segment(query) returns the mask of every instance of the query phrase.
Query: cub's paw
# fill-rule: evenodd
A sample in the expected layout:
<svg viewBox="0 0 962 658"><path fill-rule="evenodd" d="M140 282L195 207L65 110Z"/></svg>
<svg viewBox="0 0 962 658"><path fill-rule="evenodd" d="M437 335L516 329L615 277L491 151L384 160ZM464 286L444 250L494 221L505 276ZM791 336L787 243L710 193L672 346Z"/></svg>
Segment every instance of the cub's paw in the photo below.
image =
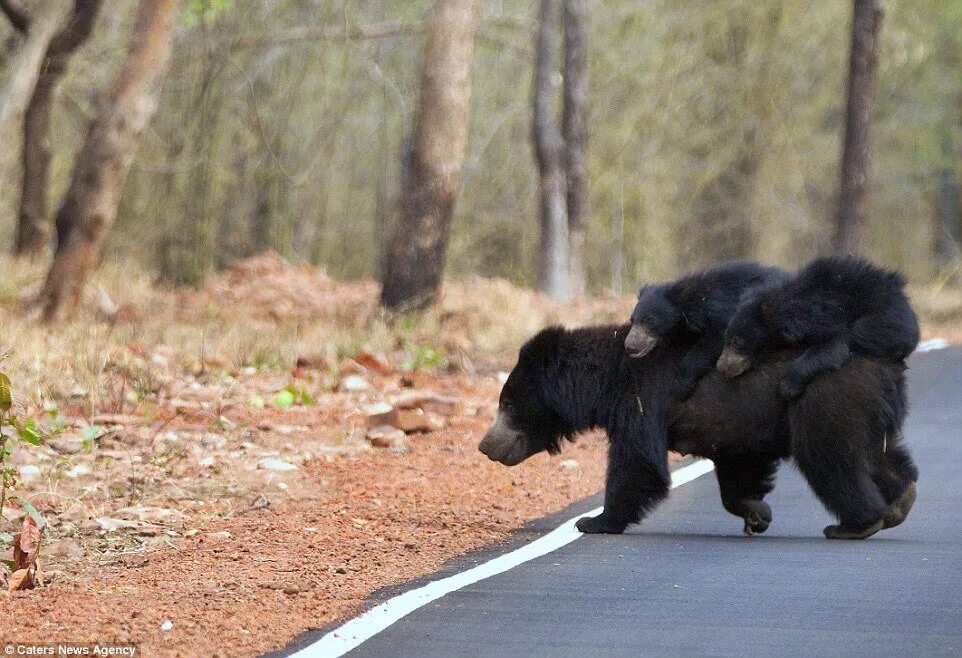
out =
<svg viewBox="0 0 962 658"><path fill-rule="evenodd" d="M805 385L790 377L786 377L780 380L778 387L779 394L783 400L794 400L801 396L805 389Z"/></svg>
<svg viewBox="0 0 962 658"><path fill-rule="evenodd" d="M744 500L742 503L745 509L744 515L745 523L743 531L746 536L751 536L756 533L764 533L768 528L772 519L772 511L769 505L763 501L755 500Z"/></svg>
<svg viewBox="0 0 962 658"><path fill-rule="evenodd" d="M892 504L883 519L883 529L886 529L898 526L905 520L912 508L916 499L917 493L916 483L912 482L906 489L902 496Z"/></svg>
<svg viewBox="0 0 962 658"><path fill-rule="evenodd" d="M593 517L581 517L576 523L576 528L583 533L592 534L623 534L626 524L614 521L608 518L603 513Z"/></svg>
<svg viewBox="0 0 962 658"><path fill-rule="evenodd" d="M876 521L862 524L842 524L826 526L823 530L825 537L829 539L838 539L855 540L868 538L880 531L883 527L883 522L881 519Z"/></svg>

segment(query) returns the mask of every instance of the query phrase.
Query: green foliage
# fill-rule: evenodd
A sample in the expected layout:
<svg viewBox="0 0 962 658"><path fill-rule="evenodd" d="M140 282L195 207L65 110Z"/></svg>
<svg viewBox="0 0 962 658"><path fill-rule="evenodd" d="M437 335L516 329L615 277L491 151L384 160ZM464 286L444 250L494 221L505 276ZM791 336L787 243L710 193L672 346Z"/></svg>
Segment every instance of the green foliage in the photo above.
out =
<svg viewBox="0 0 962 658"><path fill-rule="evenodd" d="M182 20L182 24L186 27L192 27L200 22L205 23L210 23L214 22L224 14L230 11L234 8L234 0L191 0L187 3Z"/></svg>
<svg viewBox="0 0 962 658"><path fill-rule="evenodd" d="M31 417L21 422L15 415L9 413L13 405L11 380L6 373L0 372L0 522L3 518L3 512L9 491L17 486L17 469L7 464L7 460L13 455L13 442L17 441L34 446L41 445L41 431ZM41 531L45 528L46 522L36 509L23 496L17 496L19 501L25 512L32 517ZM13 433L7 432L7 426L15 430ZM0 540L5 540L6 533Z"/></svg>
<svg viewBox="0 0 962 658"><path fill-rule="evenodd" d="M276 395L274 399L274 406L279 409L286 409L294 405L295 401L295 395L289 389L285 388Z"/></svg>
<svg viewBox="0 0 962 658"><path fill-rule="evenodd" d="M406 340L404 349L405 355L401 364L402 368L410 370L432 370L447 364L447 355L445 349L425 344L417 344Z"/></svg>
<svg viewBox="0 0 962 658"><path fill-rule="evenodd" d="M91 425L82 433L82 441L81 445L83 450L90 452L94 449L96 439L100 437L104 432L103 428L97 425Z"/></svg>
<svg viewBox="0 0 962 658"><path fill-rule="evenodd" d="M274 402L274 406L279 409L286 409L296 404L304 406L314 406L315 400L311 394L303 385L296 383L289 384L275 396Z"/></svg>

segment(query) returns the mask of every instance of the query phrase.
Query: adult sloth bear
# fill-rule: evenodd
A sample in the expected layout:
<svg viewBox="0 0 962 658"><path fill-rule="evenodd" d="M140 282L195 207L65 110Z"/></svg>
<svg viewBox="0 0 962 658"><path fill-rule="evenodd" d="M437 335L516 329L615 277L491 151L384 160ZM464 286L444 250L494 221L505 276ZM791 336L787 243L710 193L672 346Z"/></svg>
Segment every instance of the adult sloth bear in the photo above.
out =
<svg viewBox="0 0 962 658"><path fill-rule="evenodd" d="M497 418L478 448L491 459L512 466L541 451L559 453L563 440L590 428L605 428L609 437L609 456L603 513L578 520L577 529L587 533L621 533L666 497L671 486L666 456L669 449L713 460L725 510L744 519L746 534L765 531L771 520L771 509L762 499L772 489L779 460L792 457L821 501L840 521L823 529L827 538L860 539L903 522L915 499L916 466L900 441L906 406L903 365L856 357L812 382L798 399L788 402L778 397L777 384L789 369L798 351L769 353L757 367L734 381L714 372L703 378L690 398L679 402L670 393L680 363L691 346L690 341L665 341L643 359L630 359L623 348L629 324L567 330L549 327L522 346L518 362L502 388Z"/></svg>

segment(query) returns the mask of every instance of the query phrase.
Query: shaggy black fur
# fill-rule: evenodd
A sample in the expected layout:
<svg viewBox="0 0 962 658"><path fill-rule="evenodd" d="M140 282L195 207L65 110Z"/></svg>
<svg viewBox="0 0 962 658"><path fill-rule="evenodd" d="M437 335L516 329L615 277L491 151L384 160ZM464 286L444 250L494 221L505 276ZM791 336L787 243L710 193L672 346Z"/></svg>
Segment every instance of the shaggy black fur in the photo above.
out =
<svg viewBox="0 0 962 658"><path fill-rule="evenodd" d="M726 375L735 376L751 366L767 346L794 346L806 348L780 383L780 393L787 399L797 398L817 374L840 367L853 354L900 362L914 350L920 338L918 321L904 292L905 279L898 273L882 269L866 261L852 257L817 259L799 271L796 276L782 283L759 287L747 292L730 322L724 336L725 351L717 365Z"/></svg>
<svg viewBox="0 0 962 658"><path fill-rule="evenodd" d="M747 375L730 381L717 373L708 374L689 400L671 400L670 385L692 341L666 341L644 359L627 358L623 346L629 325L564 330L556 327L541 331L525 345L501 393L498 419L479 446L490 458L512 465L539 451L559 452L563 441L591 428L605 428L610 441L604 510L599 516L579 519L578 528L584 532L621 533L628 524L639 521L669 493L670 479L666 458L669 448L714 460L723 503L727 511L744 519L746 533L763 532L771 520L771 509L762 499L772 488L778 461L792 456L819 498L841 523L825 529L827 537L862 538L903 521L914 499L917 471L906 449L900 444L902 423L906 412L903 365L857 358L812 383L798 401L787 403L778 396L776 382L785 375L798 351L771 354Z"/></svg>
<svg viewBox="0 0 962 658"><path fill-rule="evenodd" d="M788 273L778 268L761 266L755 262L728 262L682 278L674 282L648 285L640 289L638 300L631 317L632 329L624 345L631 356L640 357L648 353L660 340L686 335L697 338L681 363L674 393L683 400L691 394L700 378L712 370L723 350L723 334L743 294L755 286L788 280Z"/></svg>

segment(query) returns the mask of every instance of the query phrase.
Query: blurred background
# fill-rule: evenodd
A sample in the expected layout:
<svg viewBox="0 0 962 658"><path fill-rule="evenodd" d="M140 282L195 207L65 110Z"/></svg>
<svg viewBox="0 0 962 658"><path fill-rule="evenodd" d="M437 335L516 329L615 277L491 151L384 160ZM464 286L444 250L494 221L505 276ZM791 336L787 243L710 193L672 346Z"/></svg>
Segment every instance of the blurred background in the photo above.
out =
<svg viewBox="0 0 962 658"><path fill-rule="evenodd" d="M176 11L156 110L137 139L128 176L121 182L114 225L105 239L106 260L132 263L161 282L196 285L236 260L270 248L292 262L311 262L338 279L381 278L393 226L422 231L404 219L405 187L430 186L416 169L441 170L421 157L429 150L461 173L447 180L453 204L443 273L446 278L502 277L522 286L540 287L557 297L606 289L629 294L643 281L668 277L721 260L748 257L792 267L831 248L837 221L852 33L853 2L727 0L683 2L625 0L564 2L493 0L450 3L442 26L429 1L184 0ZM959 160L962 153L962 3L958 0L888 0L879 27L861 252L904 271L915 281L949 279L958 266ZM52 224L80 160L85 139L134 44L138 2L63 1L70 22L92 13L90 31L71 52L49 104L49 177L43 221ZM541 177L531 137L539 88L547 155L558 145L561 167L585 157L577 214L566 234L583 263L583 283L551 284ZM0 199L0 246L8 253L14 246L21 200L20 117L5 118ZM419 112L424 75L433 65L431 58L469 58L468 76L444 81L469 103L464 117ZM31 36L0 14L0 82L9 89ZM437 127L434 146L418 139L418 123L466 120L466 144ZM5 0L2 4L36 23L57 1ZM587 86L569 96L569 79ZM460 42L460 53L445 48L445 39ZM433 33L440 45L426 51Z"/></svg>

